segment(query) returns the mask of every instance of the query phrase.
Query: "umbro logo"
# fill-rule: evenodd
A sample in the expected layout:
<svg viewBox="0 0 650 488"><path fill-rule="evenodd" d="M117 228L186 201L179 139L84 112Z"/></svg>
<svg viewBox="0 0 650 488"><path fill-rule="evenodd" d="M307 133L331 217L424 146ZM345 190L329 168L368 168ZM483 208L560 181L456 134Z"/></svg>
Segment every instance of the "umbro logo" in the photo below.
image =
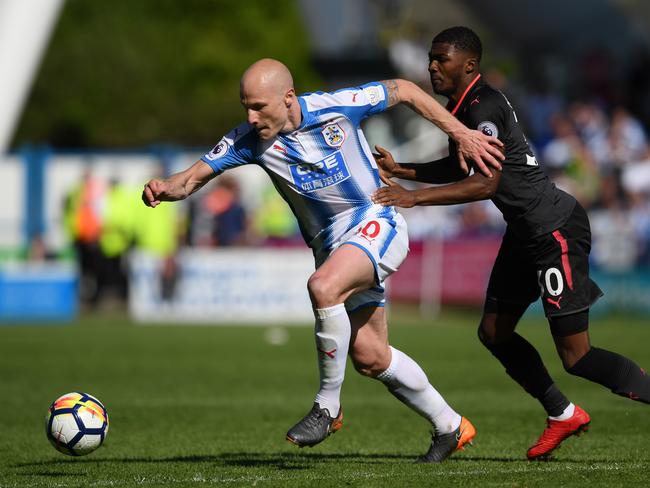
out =
<svg viewBox="0 0 650 488"><path fill-rule="evenodd" d="M334 359L335 357L335 353L337 349L333 349L330 351L323 350L319 349L319 351L328 356L329 358Z"/></svg>

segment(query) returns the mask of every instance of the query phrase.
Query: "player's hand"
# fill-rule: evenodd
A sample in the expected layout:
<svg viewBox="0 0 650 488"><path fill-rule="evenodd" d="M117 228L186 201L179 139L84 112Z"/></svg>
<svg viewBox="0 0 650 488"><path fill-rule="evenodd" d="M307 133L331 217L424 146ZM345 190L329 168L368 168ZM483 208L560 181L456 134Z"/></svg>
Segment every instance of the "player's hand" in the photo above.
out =
<svg viewBox="0 0 650 488"><path fill-rule="evenodd" d="M164 200L167 195L168 185L165 181L157 179L152 179L144 185L144 188L142 194L142 201L148 206L153 208L160 204Z"/></svg>
<svg viewBox="0 0 650 488"><path fill-rule="evenodd" d="M378 166L379 171L379 175L382 181L388 185L391 178L396 177L395 172L398 166L390 152L384 148L378 145L374 145L377 152L372 154Z"/></svg>
<svg viewBox="0 0 650 488"><path fill-rule="evenodd" d="M466 160L472 161L480 172L489 178L493 176L490 167L500 171L502 167L500 161L505 159L503 143L495 137L487 135L477 130L471 130L457 137L458 155L459 162L462 169L465 173L469 173L469 167Z"/></svg>
<svg viewBox="0 0 650 488"><path fill-rule="evenodd" d="M408 190L396 183L390 180L387 181L388 187L383 187L375 191L371 197L372 201L383 206L394 206L406 208L414 207L415 203L415 192Z"/></svg>

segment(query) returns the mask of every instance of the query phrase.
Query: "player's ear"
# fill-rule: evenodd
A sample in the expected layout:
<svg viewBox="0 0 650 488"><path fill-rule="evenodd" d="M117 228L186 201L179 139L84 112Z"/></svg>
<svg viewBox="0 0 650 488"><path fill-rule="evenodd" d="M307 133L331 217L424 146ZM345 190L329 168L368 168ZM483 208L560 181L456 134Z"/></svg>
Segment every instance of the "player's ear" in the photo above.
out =
<svg viewBox="0 0 650 488"><path fill-rule="evenodd" d="M465 70L466 74L469 74L477 71L478 69L478 63L476 58L471 57L466 60L465 65Z"/></svg>
<svg viewBox="0 0 650 488"><path fill-rule="evenodd" d="M284 101L285 101L285 105L288 109L291 106L295 97L295 90L292 86L285 94Z"/></svg>

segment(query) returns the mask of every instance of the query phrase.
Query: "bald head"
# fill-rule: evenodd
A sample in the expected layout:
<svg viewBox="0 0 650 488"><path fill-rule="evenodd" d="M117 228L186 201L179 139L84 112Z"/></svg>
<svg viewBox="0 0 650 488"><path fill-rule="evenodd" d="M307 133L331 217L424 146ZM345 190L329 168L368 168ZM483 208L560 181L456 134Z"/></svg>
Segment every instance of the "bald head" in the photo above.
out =
<svg viewBox="0 0 650 488"><path fill-rule="evenodd" d="M299 126L301 118L301 111L296 97L291 74L288 68L282 62L269 58L265 58L254 63L243 73L240 84L240 92L241 102L247 112L248 122L255 128L262 139L270 139L276 136L278 132L293 130Z"/></svg>
<svg viewBox="0 0 650 488"><path fill-rule="evenodd" d="M279 94L282 96L289 90L293 88L293 81L292 76L288 68L282 62L269 58L265 58L254 63L246 70L242 76L240 85L242 93L247 92L257 92L261 90L268 91Z"/></svg>

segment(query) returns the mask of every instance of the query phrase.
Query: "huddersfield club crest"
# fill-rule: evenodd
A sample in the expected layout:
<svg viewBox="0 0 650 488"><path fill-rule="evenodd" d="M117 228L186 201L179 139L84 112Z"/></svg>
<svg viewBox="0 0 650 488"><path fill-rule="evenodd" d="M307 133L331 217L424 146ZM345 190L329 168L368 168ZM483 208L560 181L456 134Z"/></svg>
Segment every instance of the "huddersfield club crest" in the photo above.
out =
<svg viewBox="0 0 650 488"><path fill-rule="evenodd" d="M345 133L341 127L337 124L332 124L326 126L322 131L323 136L327 145L333 147L340 147L343 143L345 139Z"/></svg>

